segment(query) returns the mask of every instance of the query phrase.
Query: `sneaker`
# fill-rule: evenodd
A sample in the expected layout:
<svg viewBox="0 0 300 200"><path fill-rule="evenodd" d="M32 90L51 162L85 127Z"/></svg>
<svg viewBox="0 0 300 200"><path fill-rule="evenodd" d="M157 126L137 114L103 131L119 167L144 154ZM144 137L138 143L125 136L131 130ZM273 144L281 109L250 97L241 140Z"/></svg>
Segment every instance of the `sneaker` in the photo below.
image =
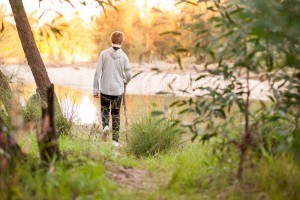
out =
<svg viewBox="0 0 300 200"><path fill-rule="evenodd" d="M109 126L105 126L103 130L103 131L102 135L103 133L102 138L104 141L107 141L107 137L109 134Z"/></svg>
<svg viewBox="0 0 300 200"><path fill-rule="evenodd" d="M112 143L113 146L115 147L119 147L120 145L118 142L113 140Z"/></svg>

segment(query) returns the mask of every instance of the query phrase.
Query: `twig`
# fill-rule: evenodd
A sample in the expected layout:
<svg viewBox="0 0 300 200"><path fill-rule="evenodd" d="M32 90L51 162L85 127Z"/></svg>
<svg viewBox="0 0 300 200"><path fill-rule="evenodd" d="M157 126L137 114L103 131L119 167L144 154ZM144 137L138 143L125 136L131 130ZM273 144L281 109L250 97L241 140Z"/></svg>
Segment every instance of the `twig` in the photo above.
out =
<svg viewBox="0 0 300 200"><path fill-rule="evenodd" d="M125 128L126 140L127 144L129 140L128 139L128 135L127 131L128 127L128 120L127 111L126 100L125 96L126 98L126 84L124 84L124 88L123 101L124 112L125 118Z"/></svg>

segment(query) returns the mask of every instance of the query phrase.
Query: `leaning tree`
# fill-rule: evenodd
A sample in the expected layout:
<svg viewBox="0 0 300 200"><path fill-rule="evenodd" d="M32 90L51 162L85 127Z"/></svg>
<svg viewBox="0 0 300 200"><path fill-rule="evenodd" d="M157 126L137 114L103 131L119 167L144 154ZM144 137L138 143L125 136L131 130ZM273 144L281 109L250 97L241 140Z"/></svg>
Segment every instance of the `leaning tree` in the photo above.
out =
<svg viewBox="0 0 300 200"><path fill-rule="evenodd" d="M45 103L49 109L50 106L52 109L54 104L47 101L47 95L49 98L49 88L52 88L53 92L53 87L50 80L44 63L42 59L33 35L24 7L22 0L9 0L10 5L12 10L21 44L27 60L29 66L31 70L40 95ZM109 0L105 1L94 0L94 2L97 2L99 7L103 9L107 6L113 6L118 0L113 1ZM56 138L57 137L45 136L45 141L50 143L54 143L53 147L57 153L51 153L51 155L59 154L58 149ZM4 141L10 141L9 134L1 134L4 133L1 129L0 132L0 143ZM47 117L46 113L43 117L43 124L48 124L52 122L48 118L49 122L44 122ZM70 4L74 7L70 0L66 0L65 0L59 2L66 2ZM54 93L52 93L51 98L57 101L57 99ZM1 84L8 88L9 86L5 81ZM83 5L88 4L84 1L79 1ZM3 75L0 80L5 80L5 77ZM59 108L58 112L61 113L60 107L58 106L56 107ZM48 131L44 131L46 136ZM5 145L5 147L10 147L9 145ZM40 3L44 0L39 0ZM90 3L92 1L87 1ZM0 124L2 128L1 122Z"/></svg>

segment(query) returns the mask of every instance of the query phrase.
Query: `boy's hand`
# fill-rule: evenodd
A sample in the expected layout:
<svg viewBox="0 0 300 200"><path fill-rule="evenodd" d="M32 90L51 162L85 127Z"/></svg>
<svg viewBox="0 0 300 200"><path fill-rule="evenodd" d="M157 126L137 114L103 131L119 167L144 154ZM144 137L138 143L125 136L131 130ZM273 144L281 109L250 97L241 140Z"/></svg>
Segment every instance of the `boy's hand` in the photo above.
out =
<svg viewBox="0 0 300 200"><path fill-rule="evenodd" d="M98 94L94 94L95 99L96 98L99 98L100 96L100 91Z"/></svg>

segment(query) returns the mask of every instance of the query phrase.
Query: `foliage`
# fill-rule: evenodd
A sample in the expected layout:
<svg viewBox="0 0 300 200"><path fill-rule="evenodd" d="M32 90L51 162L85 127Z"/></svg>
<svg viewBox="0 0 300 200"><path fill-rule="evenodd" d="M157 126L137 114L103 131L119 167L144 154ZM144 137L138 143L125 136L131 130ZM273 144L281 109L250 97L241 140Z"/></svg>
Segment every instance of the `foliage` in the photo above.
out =
<svg viewBox="0 0 300 200"><path fill-rule="evenodd" d="M51 170L38 169L36 164L29 165L29 163L25 165L20 163L15 172L10 179L10 183L11 187L5 189L9 195L9 198L22 199L71 199L75 197L77 198L92 199L109 199L113 196L113 192L107 193L115 188L115 187L107 178L104 173L104 168L101 164L97 164L92 162L83 166L78 161L72 165L66 163L62 163L54 165Z"/></svg>
<svg viewBox="0 0 300 200"><path fill-rule="evenodd" d="M299 86L299 58L297 54L299 46L299 37L295 32L300 26L293 20L299 18L295 11L300 9L300 3L296 1L250 1L237 0L233 1L205 1L208 12L198 13L195 17L196 21L186 26L199 35L199 40L195 45L198 51L210 58L210 62L205 63L206 68L193 82L194 92L198 93L197 97L175 102L170 106L184 107L180 113L191 113L196 116L192 122L182 123L194 133L194 138L200 136L202 141L207 141L216 136L226 139L228 144L234 144L240 149L240 162L237 176L242 177L247 150L255 148L270 139L271 133L262 140L256 138L263 138L264 127L269 126L281 119L287 122L295 121L294 126L296 130L299 126L299 97L300 93ZM263 101L255 105L250 99L254 97L253 92L257 85L251 84L251 77L260 78L258 84L268 81L274 93L270 97L273 103L267 103ZM230 134L230 130L235 128L236 123L241 125L238 129L241 135L240 139ZM270 142L275 146L270 148L277 148L278 142ZM206 45L198 45L204 40ZM213 12L208 18L203 17ZM229 114L233 111L235 112L235 116ZM290 137L296 137L295 133Z"/></svg>
<svg viewBox="0 0 300 200"><path fill-rule="evenodd" d="M43 56L45 61L49 63L58 63L56 62L73 63L87 61L94 59L94 53L95 45L92 41L92 30L90 26L85 24L83 20L79 15L79 13L75 12L72 17L72 18L69 22L63 17L59 15L50 22L52 23L47 23L43 24L40 28L34 31L36 40L40 51Z"/></svg>
<svg viewBox="0 0 300 200"><path fill-rule="evenodd" d="M181 54L186 55L185 50L182 54L182 49L190 47L194 38L192 34L188 34L189 31L182 29L184 22L190 21L190 12L178 9L183 15L179 15L173 11L162 11L156 8L149 10L145 8L141 11L137 5L135 0L127 0L116 5L117 10L110 8L106 10L106 14L102 14L96 19L94 35L98 51L102 50L110 46L110 34L116 30L124 31L125 37L123 48L129 56L131 61L140 61L144 60L151 63L154 60L164 60L168 58L175 59ZM175 47L179 51L172 51Z"/></svg>
<svg viewBox="0 0 300 200"><path fill-rule="evenodd" d="M123 149L115 149L109 144L95 139L88 139L88 132L82 132L78 126L72 134L73 137L66 136L60 138L60 147L68 159L60 163L53 164L49 170L41 168L37 162L38 152L35 133L22 134L19 142L23 148L29 145L28 153L29 157L26 162L19 164L13 174L5 178L6 189L0 183L1 195L7 195L11 198L56 199L68 199L72 198L97 199L177 199L180 195L180 199L216 199L220 198L229 199L257 199L262 198L273 199L280 198L295 199L299 198L300 171L298 166L289 155L274 156L270 155L263 155L264 160L254 156L255 169L247 168L245 174L245 181L235 181L234 174L238 164L238 156L235 148L228 148L225 155L214 140L203 145L199 143L183 143L182 148L174 148L166 153L141 159L126 153ZM129 189L116 179L108 175L112 169L106 166L106 162L113 163L119 166L123 166L127 169L140 169L151 172L151 177L162 184L150 190L139 191L135 188ZM123 171L119 173L124 175Z"/></svg>
<svg viewBox="0 0 300 200"><path fill-rule="evenodd" d="M14 28L9 22L7 18L8 18L5 14L6 11L3 5L0 4L0 24L2 24L3 29L0 33L0 53L1 51L0 59L0 63L7 62L15 61L17 57L17 59L24 60L25 56L22 49L21 44L19 40L17 31Z"/></svg>
<svg viewBox="0 0 300 200"><path fill-rule="evenodd" d="M174 124L171 119L167 119L156 117L149 116L145 116L138 119L140 120L131 125L130 133L131 133L129 138L128 151L137 157L153 155L165 152L173 147L177 147L179 143L180 139L180 135L181 131L178 125Z"/></svg>
<svg viewBox="0 0 300 200"><path fill-rule="evenodd" d="M249 168L245 170L245 174L244 181L236 181L235 176L235 171L238 166L238 157L233 147L225 154L216 147L216 143L213 142L209 144L201 145L196 143L192 144L183 151L177 154L176 159L172 165L177 167L174 169L173 174L168 186L171 191L179 193L186 193L188 196L196 193L203 198L214 199L222 198L227 199L254 199L263 197L272 199L288 197L292 199L300 197L299 191L295 188L299 187L299 181L295 177L299 176L298 166L295 164L290 156L286 157L268 156L254 161L255 165L254 169Z"/></svg>
<svg viewBox="0 0 300 200"><path fill-rule="evenodd" d="M42 110L42 104L40 96L36 93L30 97L25 106L21 108L21 114L24 119L25 124L26 123L30 122L34 122L38 124L41 122ZM67 117L61 112L56 112L56 130L59 135L69 135L71 130L74 123L71 119L67 119ZM57 106L56 104L56 110L60 109L58 104Z"/></svg>
<svg viewBox="0 0 300 200"><path fill-rule="evenodd" d="M24 106L22 110L21 108L21 114L23 115L24 121L25 123L32 122L38 122L41 118L42 114L41 107L41 100L38 94L34 94L34 95L30 97L28 101L26 103L25 108Z"/></svg>
<svg viewBox="0 0 300 200"><path fill-rule="evenodd" d="M113 2L113 6L109 6L103 1L96 1L105 7L105 12L101 12L99 16L89 22L85 22L80 18L79 13L75 12L70 20L65 19L62 14L54 11L52 20L46 20L46 12L41 9L28 14L29 19L35 39L44 61L51 64L62 63L71 63L95 61L100 51L110 46L110 34L116 30L122 30L125 34L125 40L123 48L129 56L131 61L143 61L150 62L158 60L166 60L173 63L180 61L186 57L190 57L193 50L192 43L196 40L198 36L187 29L183 29L185 23L193 22L193 15L198 9L191 5L177 5L176 10L160 10L156 8L151 9L147 7L139 8L135 0ZM3 21L6 28L5 40L2 41L3 48L8 47L13 41L19 49L18 54L8 48L3 49L3 61L8 62L13 62L20 61L24 58L21 47L16 30L9 24L10 17L6 16ZM92 2L84 2L88 5ZM181 68L185 67L183 62ZM7 38L15 38L10 40Z"/></svg>
<svg viewBox="0 0 300 200"><path fill-rule="evenodd" d="M56 114L56 121L57 131L59 135L69 135L71 134L71 130L74 124L74 120L73 122L72 119L67 119L67 117L61 112Z"/></svg>

